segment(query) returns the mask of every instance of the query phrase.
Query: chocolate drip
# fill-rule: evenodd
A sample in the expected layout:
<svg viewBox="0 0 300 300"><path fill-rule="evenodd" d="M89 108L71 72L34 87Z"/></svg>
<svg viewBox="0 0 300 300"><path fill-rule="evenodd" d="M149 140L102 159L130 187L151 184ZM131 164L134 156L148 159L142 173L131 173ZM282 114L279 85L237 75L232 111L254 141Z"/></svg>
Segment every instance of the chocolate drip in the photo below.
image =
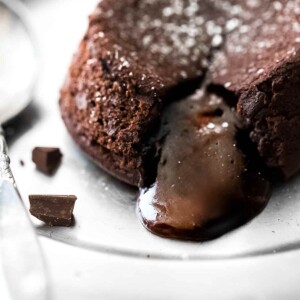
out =
<svg viewBox="0 0 300 300"><path fill-rule="evenodd" d="M183 101L174 103L170 106L163 119L162 131L168 133L163 143L156 181L150 188L141 190L138 203L138 209L141 221L147 229L156 234L171 238L199 240L205 240L215 238L236 227L250 220L262 210L267 203L270 193L270 184L253 165L249 159L238 146L237 133L241 131L242 127L234 111L226 105L223 100L215 95L201 92Z"/></svg>

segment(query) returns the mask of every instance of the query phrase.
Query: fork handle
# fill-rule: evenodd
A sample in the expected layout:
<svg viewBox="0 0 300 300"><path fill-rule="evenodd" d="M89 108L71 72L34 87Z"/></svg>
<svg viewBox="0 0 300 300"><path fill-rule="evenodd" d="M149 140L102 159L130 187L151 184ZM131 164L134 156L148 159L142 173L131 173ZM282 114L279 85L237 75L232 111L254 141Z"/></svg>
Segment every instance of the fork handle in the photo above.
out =
<svg viewBox="0 0 300 300"><path fill-rule="evenodd" d="M15 181L10 167L10 159L8 155L8 149L4 134L3 128L0 125L0 179L9 181L15 185Z"/></svg>
<svg viewBox="0 0 300 300"><path fill-rule="evenodd" d="M44 260L39 243L18 190L10 167L10 160L8 154L6 141L2 127L0 125L0 247L0 254L5 276L7 280L7 284L13 300L48 300L48 285L47 274L45 269Z"/></svg>

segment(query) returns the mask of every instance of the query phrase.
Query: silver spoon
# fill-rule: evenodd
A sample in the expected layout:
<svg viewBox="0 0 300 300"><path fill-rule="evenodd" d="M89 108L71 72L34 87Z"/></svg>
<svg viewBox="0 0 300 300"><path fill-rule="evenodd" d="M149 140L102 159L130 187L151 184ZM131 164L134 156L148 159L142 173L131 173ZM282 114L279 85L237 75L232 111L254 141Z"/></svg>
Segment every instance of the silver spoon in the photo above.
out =
<svg viewBox="0 0 300 300"><path fill-rule="evenodd" d="M44 261L37 237L19 193L10 168L10 161L3 129L0 125L0 254L5 276L11 297L16 300L47 300L47 284ZM29 104L32 94L37 72L37 59L35 47L22 4L14 0L0 0L0 124L4 124L18 114Z"/></svg>

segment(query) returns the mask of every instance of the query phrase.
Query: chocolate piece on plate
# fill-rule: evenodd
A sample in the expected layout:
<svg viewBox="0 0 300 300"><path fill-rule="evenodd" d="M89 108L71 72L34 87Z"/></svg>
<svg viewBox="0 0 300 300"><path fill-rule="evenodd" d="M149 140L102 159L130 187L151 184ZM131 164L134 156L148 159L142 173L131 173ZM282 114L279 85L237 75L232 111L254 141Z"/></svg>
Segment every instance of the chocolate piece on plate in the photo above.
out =
<svg viewBox="0 0 300 300"><path fill-rule="evenodd" d="M30 207L30 213L37 218L45 223L50 226L67 226L67 227L72 225L73 213L75 202L77 197L73 195L29 195Z"/></svg>
<svg viewBox="0 0 300 300"><path fill-rule="evenodd" d="M60 163L61 162L62 154L59 148L47 147L37 147L33 149L32 154L32 161L35 163L38 170L46 174L51 174L56 170Z"/></svg>

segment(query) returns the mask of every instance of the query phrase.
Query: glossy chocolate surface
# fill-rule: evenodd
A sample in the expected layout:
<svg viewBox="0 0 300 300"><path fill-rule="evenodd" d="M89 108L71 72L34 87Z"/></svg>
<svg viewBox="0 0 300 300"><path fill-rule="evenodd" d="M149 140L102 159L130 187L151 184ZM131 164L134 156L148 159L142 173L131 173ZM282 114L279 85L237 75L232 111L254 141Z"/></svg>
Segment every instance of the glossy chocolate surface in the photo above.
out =
<svg viewBox="0 0 300 300"><path fill-rule="evenodd" d="M214 95L209 95L199 91L199 93L188 99L172 104L167 111L163 119L162 129L165 133L156 181L150 188L142 190L138 202L138 212L145 227L154 233L162 236L181 239L204 240L214 238L248 221L261 211L267 203L270 192L270 185L258 170L254 170L248 159L238 145L237 135L242 127L233 110L224 104L223 100Z"/></svg>

